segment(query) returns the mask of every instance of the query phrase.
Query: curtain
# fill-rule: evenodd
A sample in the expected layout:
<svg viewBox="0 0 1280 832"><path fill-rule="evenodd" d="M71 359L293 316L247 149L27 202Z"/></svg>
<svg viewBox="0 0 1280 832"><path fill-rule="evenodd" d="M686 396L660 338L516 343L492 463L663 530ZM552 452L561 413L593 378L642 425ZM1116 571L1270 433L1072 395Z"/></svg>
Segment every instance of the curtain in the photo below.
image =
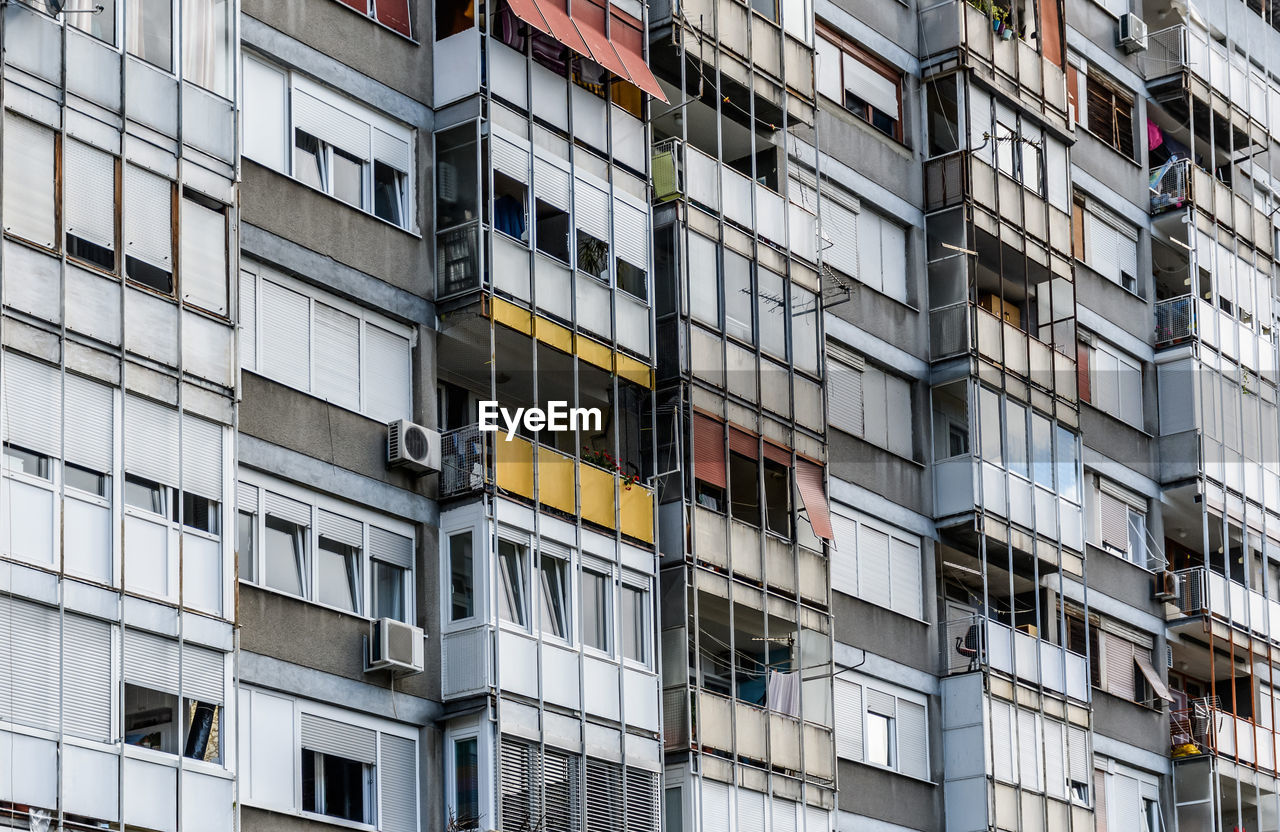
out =
<svg viewBox="0 0 1280 832"><path fill-rule="evenodd" d="M228 59L230 48L230 27L228 14L229 0L185 0L183 7L183 74L185 79L224 97L229 96Z"/></svg>

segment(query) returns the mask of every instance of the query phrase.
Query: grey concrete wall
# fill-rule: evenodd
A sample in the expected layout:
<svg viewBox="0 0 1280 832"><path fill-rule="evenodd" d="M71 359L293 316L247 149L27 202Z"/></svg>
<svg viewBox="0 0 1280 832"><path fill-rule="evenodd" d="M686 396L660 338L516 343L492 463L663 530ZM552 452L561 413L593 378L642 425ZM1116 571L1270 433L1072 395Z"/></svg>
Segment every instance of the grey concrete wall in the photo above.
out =
<svg viewBox="0 0 1280 832"><path fill-rule="evenodd" d="M828 433L828 463L831 476L872 490L884 497L921 514L930 514L930 478L928 470L924 465L905 459L858 438L832 428ZM917 449L924 448L922 436L927 436L927 426L917 417L914 427ZM921 408L917 406L913 415L919 417Z"/></svg>
<svg viewBox="0 0 1280 832"><path fill-rule="evenodd" d="M1168 720L1162 711L1142 706L1111 695L1094 688L1093 696L1094 732L1166 757L1169 750Z"/></svg>
<svg viewBox="0 0 1280 832"><path fill-rule="evenodd" d="M1099 452L1108 458L1121 463L1145 476L1154 478L1156 474L1153 455L1155 442L1152 436L1131 426L1082 401L1080 408L1080 428L1084 445ZM1151 413L1150 419L1155 420L1154 406L1145 409Z"/></svg>
<svg viewBox="0 0 1280 832"><path fill-rule="evenodd" d="M1097 274L1081 262L1077 262L1075 268L1075 283L1077 304L1099 314L1111 323L1143 342L1150 343L1154 333L1154 313L1148 301L1122 288L1114 282ZM1149 299L1154 297L1149 275L1138 275L1138 282Z"/></svg>
<svg viewBox="0 0 1280 832"><path fill-rule="evenodd" d="M837 640L860 648L904 665L930 673L936 672L938 663L935 633L929 625L867 602L836 592L832 592L832 610Z"/></svg>
<svg viewBox="0 0 1280 832"><path fill-rule="evenodd" d="M1087 577L1089 586L1110 597L1124 602L1132 607L1163 619L1165 605L1152 599L1153 576L1151 572L1122 558L1103 551L1091 545L1087 545ZM1161 653L1155 662L1158 669L1164 658Z"/></svg>
<svg viewBox="0 0 1280 832"><path fill-rule="evenodd" d="M872 767L840 759L838 771L839 790L838 805L841 810L875 818L910 829L930 830L942 828L942 791L934 785Z"/></svg>

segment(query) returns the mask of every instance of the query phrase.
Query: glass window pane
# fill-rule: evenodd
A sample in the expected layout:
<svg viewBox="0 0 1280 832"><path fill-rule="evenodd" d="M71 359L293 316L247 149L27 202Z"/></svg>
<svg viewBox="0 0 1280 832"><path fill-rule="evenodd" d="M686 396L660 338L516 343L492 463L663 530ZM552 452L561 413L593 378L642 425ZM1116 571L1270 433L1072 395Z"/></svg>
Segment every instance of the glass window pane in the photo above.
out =
<svg viewBox="0 0 1280 832"><path fill-rule="evenodd" d="M184 729L185 735L183 756L212 763L221 763L222 758L220 744L222 707L217 704L207 703L185 698L184 703Z"/></svg>
<svg viewBox="0 0 1280 832"><path fill-rule="evenodd" d="M1036 483L1045 487L1053 489L1052 443L1050 421L1039 414L1033 413L1031 417L1032 444L1031 442L1033 475Z"/></svg>
<svg viewBox="0 0 1280 832"><path fill-rule="evenodd" d="M1056 443L1058 486L1059 493L1066 498L1075 502L1079 502L1079 483L1077 467L1079 453L1077 437L1067 429L1059 426L1056 433Z"/></svg>
<svg viewBox="0 0 1280 832"><path fill-rule="evenodd" d="M796 286L793 282L791 286L792 301L791 316L793 351L792 360L796 367L814 375L818 375L818 318L821 312L817 294Z"/></svg>
<svg viewBox="0 0 1280 832"><path fill-rule="evenodd" d="M866 750L868 763L889 767L893 766L892 729L893 718L872 712L868 712L866 723Z"/></svg>
<svg viewBox="0 0 1280 832"><path fill-rule="evenodd" d="M790 513L790 498L791 488L789 467L770 460L764 460L764 486L766 525L768 530L788 538L791 536Z"/></svg>
<svg viewBox="0 0 1280 832"><path fill-rule="evenodd" d="M237 520L237 551L239 579L253 582L255 578L255 571L253 538L254 524L255 519L254 515L244 512L239 512Z"/></svg>
<svg viewBox="0 0 1280 832"><path fill-rule="evenodd" d="M692 232L689 236L688 254L689 311L693 317L719 329L721 300L719 285L719 271L717 263L717 242Z"/></svg>
<svg viewBox="0 0 1280 832"><path fill-rule="evenodd" d="M731 453L729 464L729 484L733 518L756 526L760 526L760 499L758 478L759 462L736 453Z"/></svg>
<svg viewBox="0 0 1280 832"><path fill-rule="evenodd" d="M171 0L127 0L125 28L128 52L167 71L172 70L172 11Z"/></svg>
<svg viewBox="0 0 1280 832"><path fill-rule="evenodd" d="M1023 477L1030 477L1027 439L1026 408L1014 402L1006 400L1006 429L1008 466L1011 471Z"/></svg>
<svg viewBox="0 0 1280 832"><path fill-rule="evenodd" d="M567 622L565 596L565 562L549 555L542 555L540 562L540 578L541 598L540 621L543 632L562 638L567 638Z"/></svg>
<svg viewBox="0 0 1280 832"><path fill-rule="evenodd" d="M979 399L980 437L981 444L980 451L983 461L1003 466L1003 445L1001 431L1001 398L995 392L981 387Z"/></svg>
<svg viewBox="0 0 1280 832"><path fill-rule="evenodd" d="M358 591L359 583L358 552L353 547L320 537L317 555L318 586L316 599L321 603L354 612L358 611Z"/></svg>
<svg viewBox="0 0 1280 832"><path fill-rule="evenodd" d="M623 657L639 662L647 662L647 644L645 636L647 618L646 593L642 590L623 585L621 592L622 646Z"/></svg>
<svg viewBox="0 0 1280 832"><path fill-rule="evenodd" d="M451 620L456 621L472 617L474 613L474 590L472 532L462 533L449 537L451 594Z"/></svg>
<svg viewBox="0 0 1280 832"><path fill-rule="evenodd" d="M295 178L312 187L323 190L325 182L323 156L319 140L315 137L301 130L295 130L294 171Z"/></svg>
<svg viewBox="0 0 1280 832"><path fill-rule="evenodd" d="M126 504L131 506L162 515L166 514L164 502L164 488L156 483L132 476L126 475L124 498Z"/></svg>
<svg viewBox="0 0 1280 832"><path fill-rule="evenodd" d="M106 498L109 494L109 477L91 470L68 463L64 463L64 485L101 497Z"/></svg>
<svg viewBox="0 0 1280 832"><path fill-rule="evenodd" d="M231 98L231 15L236 7L232 0L184 0L182 7L183 43L182 48L184 78L216 94L227 98Z"/></svg>
<svg viewBox="0 0 1280 832"><path fill-rule="evenodd" d="M582 616L583 639L584 645L608 652L610 628L608 599L610 581L608 576L585 569L582 574L581 592L582 596L580 607Z"/></svg>
<svg viewBox="0 0 1280 832"><path fill-rule="evenodd" d="M124 702L124 740L126 744L172 754L179 753L178 701L176 695L126 683Z"/></svg>
<svg viewBox="0 0 1280 832"><path fill-rule="evenodd" d="M506 540L499 540L499 566L501 581L499 596L499 613L502 618L522 626L528 626L527 614L524 552L522 548Z"/></svg>
<svg viewBox="0 0 1280 832"><path fill-rule="evenodd" d="M463 829L479 828L480 803L479 794L478 742L475 737L455 741L454 747L454 797L453 814L454 828Z"/></svg>
<svg viewBox="0 0 1280 832"><path fill-rule="evenodd" d="M49 457L14 446L6 444L3 449L3 459L5 470L15 471L48 480L51 479L49 471L50 462Z"/></svg>
<svg viewBox="0 0 1280 832"><path fill-rule="evenodd" d="M182 521L185 526L207 532L211 534L220 534L220 504L216 501L187 492L182 493Z"/></svg>
<svg viewBox="0 0 1280 832"><path fill-rule="evenodd" d="M474 122L439 133L436 138L436 186L437 204L436 229L449 228L478 218L478 162ZM556 212L562 219L559 230L563 232L567 231L567 214ZM567 260L567 254L560 259Z"/></svg>
<svg viewBox="0 0 1280 832"><path fill-rule="evenodd" d="M379 561L373 561L375 604L374 618L387 618L404 621L405 617L404 581L406 570L396 566Z"/></svg>
<svg viewBox="0 0 1280 832"><path fill-rule="evenodd" d="M332 153L333 174L332 179L332 195L348 203L358 207L363 207L363 162L336 149Z"/></svg>
<svg viewBox="0 0 1280 832"><path fill-rule="evenodd" d="M265 520L264 546L264 576L266 586L298 596L303 596L303 570L304 556L302 527L269 515Z"/></svg>
<svg viewBox="0 0 1280 832"><path fill-rule="evenodd" d="M403 202L405 175L386 164L376 161L373 166L374 180L374 204L373 208L375 215L398 226L405 225Z"/></svg>
<svg viewBox="0 0 1280 832"><path fill-rule="evenodd" d="M787 315L787 301L785 291L785 281L781 276L760 267L757 271L758 288L757 303L761 349L781 359L786 359L787 333L786 329Z"/></svg>
<svg viewBox="0 0 1280 832"><path fill-rule="evenodd" d="M108 43L115 44L116 0L67 0L63 5L65 18L68 24Z"/></svg>
<svg viewBox="0 0 1280 832"><path fill-rule="evenodd" d="M749 342L754 342L752 289L751 280L751 266L748 260L735 252L723 250L724 264L725 332L731 336Z"/></svg>

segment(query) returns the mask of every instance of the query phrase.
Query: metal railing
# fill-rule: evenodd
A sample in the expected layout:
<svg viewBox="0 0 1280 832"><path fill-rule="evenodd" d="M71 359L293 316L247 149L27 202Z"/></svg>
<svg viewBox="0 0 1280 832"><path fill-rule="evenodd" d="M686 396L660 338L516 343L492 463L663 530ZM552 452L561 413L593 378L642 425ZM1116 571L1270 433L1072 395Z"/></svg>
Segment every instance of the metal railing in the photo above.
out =
<svg viewBox="0 0 1280 832"><path fill-rule="evenodd" d="M1148 80L1160 78L1188 68L1190 64L1189 55L1188 33L1185 25L1180 24L1175 26L1149 34L1147 40L1147 50L1142 60L1144 73Z"/></svg>
<svg viewBox="0 0 1280 832"><path fill-rule="evenodd" d="M478 490L492 480L492 465L487 439L474 424L443 433L441 437L441 470L439 478L441 499Z"/></svg>
<svg viewBox="0 0 1280 832"><path fill-rule="evenodd" d="M1218 697L1207 697L1190 701L1186 708L1169 711L1170 747L1174 757L1183 757L1209 753L1215 748L1215 723L1219 721L1220 708Z"/></svg>
<svg viewBox="0 0 1280 832"><path fill-rule="evenodd" d="M1197 333L1197 319L1198 299L1193 295L1184 295L1155 303L1156 326L1155 343L1157 347L1175 344L1194 338Z"/></svg>
<svg viewBox="0 0 1280 832"><path fill-rule="evenodd" d="M1154 214L1181 208L1191 200L1191 171L1189 159L1170 158L1162 166L1151 173L1149 186L1150 194L1150 211Z"/></svg>

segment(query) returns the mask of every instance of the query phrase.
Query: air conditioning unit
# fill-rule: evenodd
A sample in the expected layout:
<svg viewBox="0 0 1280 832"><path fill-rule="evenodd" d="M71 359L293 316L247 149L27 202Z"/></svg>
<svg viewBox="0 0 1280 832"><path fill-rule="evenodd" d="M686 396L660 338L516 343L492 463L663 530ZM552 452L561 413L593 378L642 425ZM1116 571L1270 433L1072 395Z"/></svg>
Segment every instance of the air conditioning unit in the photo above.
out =
<svg viewBox="0 0 1280 832"><path fill-rule="evenodd" d="M369 653L365 670L398 669L418 673L424 670L424 632L419 628L388 617L371 621L368 643Z"/></svg>
<svg viewBox="0 0 1280 832"><path fill-rule="evenodd" d="M1180 599L1182 578L1178 573L1167 570L1154 574L1154 590L1153 594L1155 599L1170 602L1176 602Z"/></svg>
<svg viewBox="0 0 1280 832"><path fill-rule="evenodd" d="M438 432L405 420L399 420L388 425L387 458L389 465L406 467L421 472L436 472L440 470L441 448L441 438Z"/></svg>
<svg viewBox="0 0 1280 832"><path fill-rule="evenodd" d="M1147 27L1144 21L1134 13L1124 13L1119 19L1117 37L1117 45L1127 53L1131 54L1137 52L1147 50Z"/></svg>

